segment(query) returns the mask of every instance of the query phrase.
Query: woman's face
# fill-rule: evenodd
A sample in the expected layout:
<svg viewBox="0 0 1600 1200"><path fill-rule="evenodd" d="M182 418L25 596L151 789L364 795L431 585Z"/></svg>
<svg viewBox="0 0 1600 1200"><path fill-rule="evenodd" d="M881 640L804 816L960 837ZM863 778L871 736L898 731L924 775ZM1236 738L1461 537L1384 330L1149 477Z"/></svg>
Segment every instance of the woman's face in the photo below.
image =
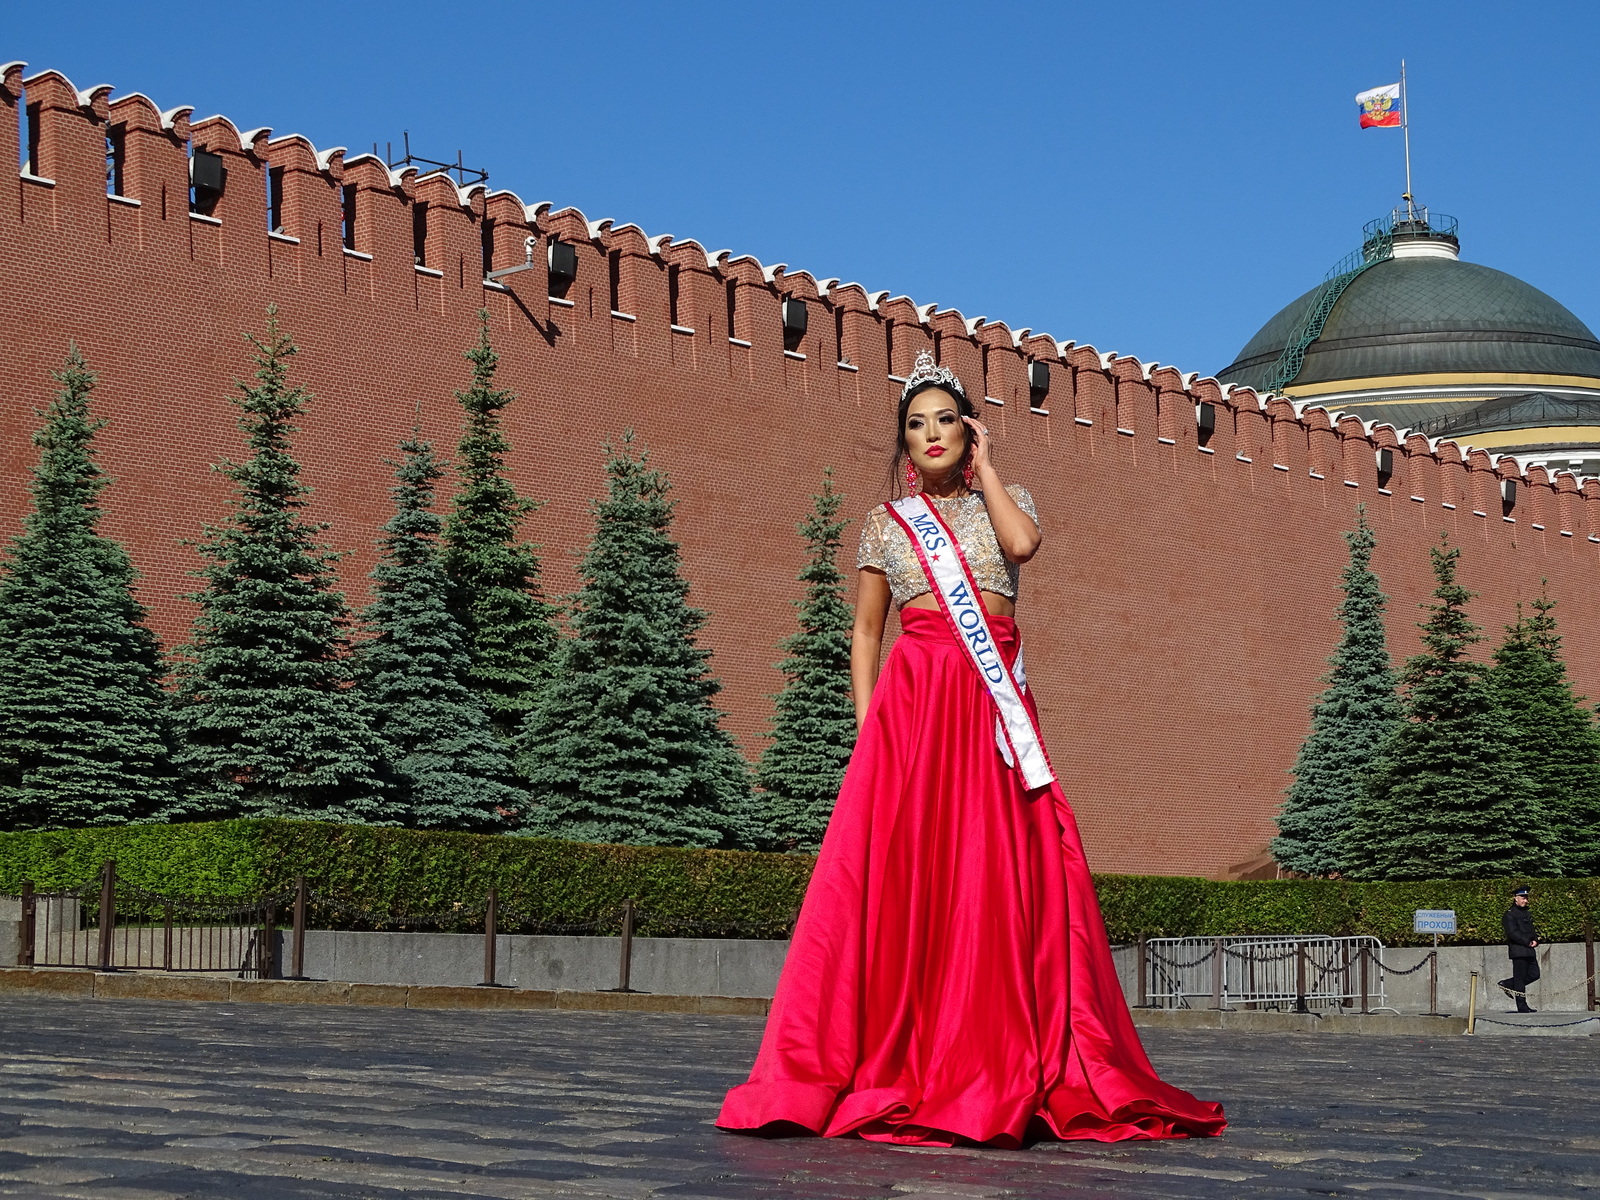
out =
<svg viewBox="0 0 1600 1200"><path fill-rule="evenodd" d="M906 413L904 435L912 462L921 474L936 476L944 475L959 466L966 448L966 432L954 397L942 389L930 388L913 397Z"/></svg>

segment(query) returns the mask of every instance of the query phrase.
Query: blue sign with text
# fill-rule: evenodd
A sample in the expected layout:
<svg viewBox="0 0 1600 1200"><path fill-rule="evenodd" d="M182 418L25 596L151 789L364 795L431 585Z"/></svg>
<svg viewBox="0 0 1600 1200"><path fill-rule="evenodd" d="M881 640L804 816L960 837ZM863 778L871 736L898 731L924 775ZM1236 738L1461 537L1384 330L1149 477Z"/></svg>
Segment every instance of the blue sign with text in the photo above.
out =
<svg viewBox="0 0 1600 1200"><path fill-rule="evenodd" d="M1414 916L1414 933L1454 934L1456 930L1456 915L1454 910L1416 910Z"/></svg>

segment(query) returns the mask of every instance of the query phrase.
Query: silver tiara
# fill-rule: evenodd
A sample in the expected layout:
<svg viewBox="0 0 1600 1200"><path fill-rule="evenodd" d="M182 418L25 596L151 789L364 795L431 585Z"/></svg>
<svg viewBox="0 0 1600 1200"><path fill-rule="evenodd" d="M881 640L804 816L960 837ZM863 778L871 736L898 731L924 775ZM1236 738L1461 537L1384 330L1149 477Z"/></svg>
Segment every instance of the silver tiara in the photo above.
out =
<svg viewBox="0 0 1600 1200"><path fill-rule="evenodd" d="M937 364L932 354L924 349L915 358L912 370L906 379L902 393L902 400L915 388L927 383L933 383L943 386L952 386L965 399L965 392L958 378L952 370Z"/></svg>

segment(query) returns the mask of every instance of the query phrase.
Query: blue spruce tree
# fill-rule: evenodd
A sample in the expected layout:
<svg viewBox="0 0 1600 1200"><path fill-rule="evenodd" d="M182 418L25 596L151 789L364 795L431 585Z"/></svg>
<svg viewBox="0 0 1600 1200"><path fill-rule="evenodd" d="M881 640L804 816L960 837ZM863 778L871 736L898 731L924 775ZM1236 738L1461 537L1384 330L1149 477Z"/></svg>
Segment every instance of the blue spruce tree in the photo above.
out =
<svg viewBox="0 0 1600 1200"><path fill-rule="evenodd" d="M289 380L288 363L297 350L269 307L266 338L249 337L257 369L252 384L239 383L235 399L252 456L242 463L226 462L220 468L235 487L230 520L207 528L200 545L206 587L191 598L201 606L180 672L178 719L183 742L178 761L187 778L188 796L170 815L183 819L268 816L393 825L402 814L381 771L388 750L371 726L352 681L348 609L335 584L335 555L317 540L321 528L302 517L309 493L291 451L291 434L311 396Z"/></svg>
<svg viewBox="0 0 1600 1200"><path fill-rule="evenodd" d="M1345 838L1346 872L1354 878L1385 880L1468 879L1547 874L1554 866L1547 819L1516 759L1510 730L1481 667L1467 657L1468 649L1482 638L1464 609L1473 594L1455 580L1459 550L1446 543L1430 550L1437 584L1427 620L1422 625L1424 652L1408 659L1402 672L1403 719L1392 731L1367 775Z"/></svg>
<svg viewBox="0 0 1600 1200"><path fill-rule="evenodd" d="M1593 713L1574 692L1561 651L1561 640L1553 613L1556 602L1543 595L1532 602L1533 616L1519 614L1495 653L1489 680L1502 716L1509 728L1512 756L1529 782L1531 793L1548 818L1550 843L1561 874L1586 877L1600 876L1600 732Z"/></svg>
<svg viewBox="0 0 1600 1200"><path fill-rule="evenodd" d="M90 400L95 377L74 345L63 368L51 376L60 387L32 441L41 454L32 471L32 508L0 567L0 829L116 824L139 819L170 805L174 798L169 713L159 648L134 593L135 572L123 547L100 532L99 498L109 481L95 460L94 437L106 422L91 415Z"/></svg>
<svg viewBox="0 0 1600 1200"><path fill-rule="evenodd" d="M557 639L556 610L542 595L540 560L535 546L520 539L520 526L538 502L519 495L506 475L505 459L511 448L501 428L500 412L516 397L494 383L499 359L489 342L487 313L482 313L479 343L464 356L473 364L471 386L454 394L467 413L467 424L457 450L457 471L461 479L442 537L442 563L451 583L451 608L465 631L471 664L469 680L482 699L498 734L509 739L517 734L552 675Z"/></svg>
<svg viewBox="0 0 1600 1200"><path fill-rule="evenodd" d="M781 644L787 655L778 665L786 686L776 698L771 741L758 765L757 776L772 837L778 846L816 848L825 832L857 736L850 675L850 637L854 614L845 599L845 581L836 560L847 521L836 519L844 497L833 489L831 472L826 472L821 493L813 497L813 510L797 528L807 547L807 563L798 578L808 586L804 600L797 602L799 630Z"/></svg>
<svg viewBox="0 0 1600 1200"><path fill-rule="evenodd" d="M571 632L558 650L555 685L545 690L521 737L519 765L535 800L524 828L530 833L579 841L701 847L756 846L767 838L753 809L749 770L711 701L721 686L708 672L710 653L695 644L706 614L687 605L688 584L681 574L678 544L669 537L672 508L666 475L649 467L645 453L635 454L631 434L607 454L608 496L593 505L596 530L580 566L581 588L571 600Z"/></svg>
<svg viewBox="0 0 1600 1200"><path fill-rule="evenodd" d="M1344 535L1350 555L1340 583L1344 597L1336 612L1344 633L1331 658L1326 687L1312 707L1310 731L1291 771L1294 777L1278 819L1278 836L1270 843L1273 856L1280 865L1302 875L1329 876L1344 871L1344 840L1360 790L1360 782L1402 715L1387 645L1383 617L1386 601L1370 565L1376 539L1360 506L1357 527Z"/></svg>
<svg viewBox="0 0 1600 1200"><path fill-rule="evenodd" d="M496 736L479 697L465 682L470 669L463 630L448 606L449 582L439 562L438 539L442 521L432 510L434 490L442 471L429 444L413 440L401 444L404 460L398 465L394 515L385 527L381 561L374 573L376 597L364 617L374 636L359 648L360 687L377 733L387 742L407 825L486 832L505 828L526 805L526 796L517 785L505 743Z"/></svg>

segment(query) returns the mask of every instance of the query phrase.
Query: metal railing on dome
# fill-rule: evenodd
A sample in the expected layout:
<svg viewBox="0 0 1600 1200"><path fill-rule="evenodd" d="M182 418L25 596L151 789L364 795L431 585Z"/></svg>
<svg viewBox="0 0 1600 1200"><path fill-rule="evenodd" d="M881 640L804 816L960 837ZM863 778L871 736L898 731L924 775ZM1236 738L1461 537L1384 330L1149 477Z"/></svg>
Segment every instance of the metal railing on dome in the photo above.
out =
<svg viewBox="0 0 1600 1200"><path fill-rule="evenodd" d="M1459 223L1457 218L1443 213L1431 213L1427 206L1413 206L1409 208L1394 208L1388 216L1368 222L1363 229L1363 242L1369 241L1379 236L1399 234L1405 236L1454 240L1458 238Z"/></svg>
<svg viewBox="0 0 1600 1200"><path fill-rule="evenodd" d="M1392 257L1392 224L1380 221L1368 225L1380 227L1365 235L1361 249L1348 255L1332 268L1313 295L1287 339L1285 347L1271 370L1266 385L1267 392L1278 392L1298 376L1303 367L1306 351L1320 335L1336 304L1350 284L1366 270Z"/></svg>

